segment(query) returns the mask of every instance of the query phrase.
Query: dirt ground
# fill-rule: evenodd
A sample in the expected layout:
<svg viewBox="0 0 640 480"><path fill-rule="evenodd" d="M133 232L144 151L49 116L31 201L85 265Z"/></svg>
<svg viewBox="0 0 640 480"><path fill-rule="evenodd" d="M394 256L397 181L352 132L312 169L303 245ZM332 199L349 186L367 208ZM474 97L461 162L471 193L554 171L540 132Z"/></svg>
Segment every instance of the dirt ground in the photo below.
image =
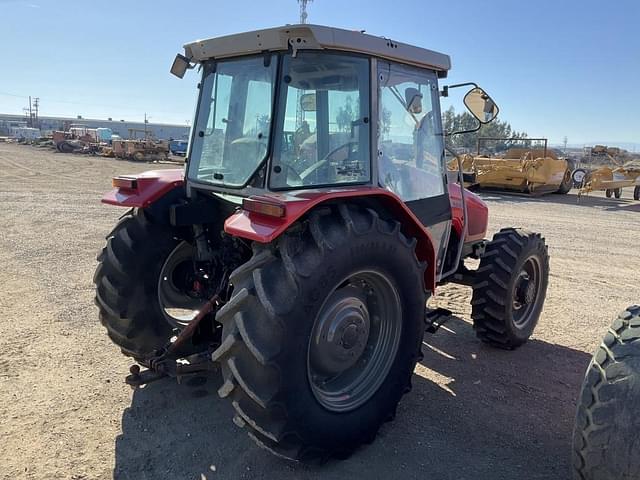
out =
<svg viewBox="0 0 640 480"><path fill-rule="evenodd" d="M216 397L219 378L212 374L204 384L179 385L168 379L134 391L122 382L131 363L110 343L97 319L92 282L96 254L122 210L99 203L100 195L110 188L111 175L171 166L138 164L104 158L58 154L38 148L0 144L0 475L3 479L224 479L253 478L304 479L320 478L557 479L570 478L570 446L575 400L590 355L613 316L629 304L640 302L638 283L640 223L640 203L630 199L630 188L619 201L596 194L577 203L575 194L534 199L507 195L484 194L491 209L490 233L507 226L523 226L545 234L551 257L550 285L542 318L532 341L513 353L486 348L474 336L470 321L470 290L456 286L444 287L432 303L452 309L456 316L435 335L425 335L424 359L416 370L413 391L402 400L396 420L384 426L375 442L345 461L312 468L284 462L255 447L248 437L233 425L230 405Z"/></svg>

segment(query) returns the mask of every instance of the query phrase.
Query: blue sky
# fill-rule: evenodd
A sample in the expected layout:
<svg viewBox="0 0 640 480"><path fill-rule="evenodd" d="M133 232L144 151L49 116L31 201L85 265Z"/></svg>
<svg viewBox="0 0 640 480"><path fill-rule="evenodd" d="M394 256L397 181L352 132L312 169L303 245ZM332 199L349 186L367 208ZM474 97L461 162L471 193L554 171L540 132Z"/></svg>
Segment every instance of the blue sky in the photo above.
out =
<svg viewBox="0 0 640 480"><path fill-rule="evenodd" d="M634 142L640 151L640 2L636 0L600 1L589 0L520 2L515 0L430 2L426 0L315 0L309 7L309 22L360 30L448 53L454 66L446 82L477 81L493 96L501 108L501 118L510 122L515 129L527 131L531 136L545 136L558 143L567 135L570 145L604 141L613 143ZM186 123L194 112L196 73L192 72L181 82L167 72L175 53L188 41L298 21L298 8L295 0L249 1L245 0L175 1L150 0L97 2L38 0L0 0L0 57L3 63L0 78L0 113L21 113L29 95L41 97L41 115L82 115L86 118L142 119L146 112L154 122Z"/></svg>

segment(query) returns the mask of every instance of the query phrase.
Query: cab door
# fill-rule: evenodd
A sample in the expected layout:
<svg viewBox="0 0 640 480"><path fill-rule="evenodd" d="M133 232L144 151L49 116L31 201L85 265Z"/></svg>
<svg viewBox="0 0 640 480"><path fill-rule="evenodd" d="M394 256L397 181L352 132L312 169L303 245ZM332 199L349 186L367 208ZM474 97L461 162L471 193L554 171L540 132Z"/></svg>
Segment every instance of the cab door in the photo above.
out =
<svg viewBox="0 0 640 480"><path fill-rule="evenodd" d="M442 273L451 226L452 211L448 193L437 76L436 72L378 60L377 72L378 94L378 177L380 185L398 195L428 230L434 239L437 255L437 276Z"/></svg>

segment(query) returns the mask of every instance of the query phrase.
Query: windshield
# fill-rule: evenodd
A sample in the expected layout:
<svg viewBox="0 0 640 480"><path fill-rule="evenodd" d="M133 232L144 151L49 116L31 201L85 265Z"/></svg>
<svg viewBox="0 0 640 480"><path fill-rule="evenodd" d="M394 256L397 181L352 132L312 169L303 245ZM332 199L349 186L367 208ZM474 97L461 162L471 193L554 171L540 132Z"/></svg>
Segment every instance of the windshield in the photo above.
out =
<svg viewBox="0 0 640 480"><path fill-rule="evenodd" d="M271 125L271 114L273 102L276 61L272 56L262 56L205 63L199 109L194 130L193 145L189 161L189 179L231 187L242 187L247 183L267 154Z"/></svg>
<svg viewBox="0 0 640 480"><path fill-rule="evenodd" d="M277 132L270 174L270 188L281 189L367 182L370 178L369 67L368 59L356 56L323 52L299 52L296 57L284 56L281 77L283 87L280 94Z"/></svg>

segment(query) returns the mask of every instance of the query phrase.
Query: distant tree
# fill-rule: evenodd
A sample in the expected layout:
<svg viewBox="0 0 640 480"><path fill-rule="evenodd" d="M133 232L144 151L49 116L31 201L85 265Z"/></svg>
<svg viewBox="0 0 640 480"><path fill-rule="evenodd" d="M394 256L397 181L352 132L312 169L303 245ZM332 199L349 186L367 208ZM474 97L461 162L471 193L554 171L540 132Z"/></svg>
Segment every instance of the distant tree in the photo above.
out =
<svg viewBox="0 0 640 480"><path fill-rule="evenodd" d="M345 132L349 131L352 123L356 117L355 113L353 109L353 101L351 96L347 96L344 106L340 107L336 116L336 122L340 131Z"/></svg>
<svg viewBox="0 0 640 480"><path fill-rule="evenodd" d="M381 127L382 140L386 140L390 132L391 128L391 118L392 112L387 108L383 104L381 114Z"/></svg>
<svg viewBox="0 0 640 480"><path fill-rule="evenodd" d="M513 130L510 124L506 121L494 120L493 122L481 126L480 130L476 132L468 133L447 137L447 145L457 151L473 151L476 149L478 138L484 137L505 138L513 138L518 141L497 141L491 143L490 148L495 152L505 151L516 143L522 145L522 140L528 137L527 132L520 132ZM477 127L477 122L473 116L468 112L456 113L452 106L442 114L444 132L448 133L459 131L471 130Z"/></svg>

